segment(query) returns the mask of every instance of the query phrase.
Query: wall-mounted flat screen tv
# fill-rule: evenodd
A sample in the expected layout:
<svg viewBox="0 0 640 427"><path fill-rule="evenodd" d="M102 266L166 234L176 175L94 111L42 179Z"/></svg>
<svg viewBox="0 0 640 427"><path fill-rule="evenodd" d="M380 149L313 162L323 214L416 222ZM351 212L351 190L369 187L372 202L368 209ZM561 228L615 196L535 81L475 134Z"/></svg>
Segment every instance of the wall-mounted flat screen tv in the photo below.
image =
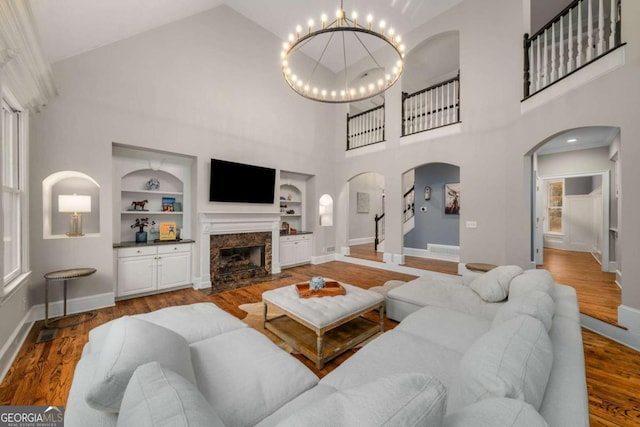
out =
<svg viewBox="0 0 640 427"><path fill-rule="evenodd" d="M211 159L210 180L210 194L209 201L215 202L257 203L268 204L274 203L275 181L276 172L275 169L264 167L232 162L218 159Z"/></svg>

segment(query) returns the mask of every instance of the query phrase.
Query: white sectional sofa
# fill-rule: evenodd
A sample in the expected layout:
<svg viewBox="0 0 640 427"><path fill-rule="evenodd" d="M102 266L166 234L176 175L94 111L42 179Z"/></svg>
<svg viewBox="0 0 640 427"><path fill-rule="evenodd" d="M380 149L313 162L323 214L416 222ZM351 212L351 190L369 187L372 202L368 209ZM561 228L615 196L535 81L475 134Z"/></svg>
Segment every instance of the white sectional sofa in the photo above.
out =
<svg viewBox="0 0 640 427"><path fill-rule="evenodd" d="M169 308L146 314L120 318L94 329L77 366L66 410L66 426L160 425L291 426L481 426L589 426L583 350L576 295L574 289L553 283L548 272L523 271L508 265L495 272L440 285L438 281L417 279L388 292L388 309L400 301L402 321L396 328L379 336L321 380L296 359L239 320L209 303ZM484 300L498 298L506 293L497 303ZM476 293L480 302L467 292Z"/></svg>

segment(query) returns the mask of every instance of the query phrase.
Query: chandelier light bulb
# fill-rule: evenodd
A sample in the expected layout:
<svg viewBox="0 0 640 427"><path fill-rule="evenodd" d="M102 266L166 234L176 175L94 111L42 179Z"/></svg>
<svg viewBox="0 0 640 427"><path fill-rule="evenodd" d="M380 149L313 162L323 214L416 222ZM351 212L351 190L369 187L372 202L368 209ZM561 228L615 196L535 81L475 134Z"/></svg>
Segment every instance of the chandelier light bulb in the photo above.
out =
<svg viewBox="0 0 640 427"><path fill-rule="evenodd" d="M372 29L373 17L370 13L367 17L368 29L370 30Z"/></svg>
<svg viewBox="0 0 640 427"><path fill-rule="evenodd" d="M309 34L312 30L312 28L314 24L314 21L311 19L308 20L308 24Z"/></svg>
<svg viewBox="0 0 640 427"><path fill-rule="evenodd" d="M368 86L369 92L371 92L375 89L375 85L372 83L371 82Z"/></svg>
<svg viewBox="0 0 640 427"><path fill-rule="evenodd" d="M312 90L312 92L315 96L316 95L318 94L318 90L315 86Z"/></svg>
<svg viewBox="0 0 640 427"><path fill-rule="evenodd" d="M382 87L384 84L384 80L381 78L382 79L378 79L377 83L379 87Z"/></svg>
<svg viewBox="0 0 640 427"><path fill-rule="evenodd" d="M353 88L351 88L349 92L350 96L353 98L356 94L356 90Z"/></svg>
<svg viewBox="0 0 640 427"><path fill-rule="evenodd" d="M339 21L340 20L344 18L344 10L340 9L339 8L336 12L336 17Z"/></svg>
<svg viewBox="0 0 640 427"><path fill-rule="evenodd" d="M307 92L309 91L309 85L305 85L304 87L304 91Z"/></svg>
<svg viewBox="0 0 640 427"><path fill-rule="evenodd" d="M283 48L285 51L288 50L289 46L289 43L287 42L283 42Z"/></svg>
<svg viewBox="0 0 640 427"><path fill-rule="evenodd" d="M400 43L402 41L402 37L400 35L396 35L395 39L396 43Z"/></svg>
<svg viewBox="0 0 640 427"><path fill-rule="evenodd" d="M300 34L302 30L302 27L299 25L297 25L296 28L297 37L300 38Z"/></svg>
<svg viewBox="0 0 640 427"><path fill-rule="evenodd" d="M321 92L322 97L325 98L326 98L327 92L324 88Z"/></svg>
<svg viewBox="0 0 640 427"><path fill-rule="evenodd" d="M357 26L357 21L358 15L356 11L353 11L352 14L353 25L354 27Z"/></svg>
<svg viewBox="0 0 640 427"><path fill-rule="evenodd" d="M325 29L326 27L327 15L323 13L321 16L321 21L322 29Z"/></svg>
<svg viewBox="0 0 640 427"><path fill-rule="evenodd" d="M297 75L293 74L291 77L291 80L295 83L297 80Z"/></svg>
<svg viewBox="0 0 640 427"><path fill-rule="evenodd" d="M346 95L346 91L345 90L341 90L340 94L342 98L343 99L344 99Z"/></svg>
<svg viewBox="0 0 640 427"><path fill-rule="evenodd" d="M332 99L335 99L336 95L336 91L334 89L332 92L331 90L331 95Z"/></svg>

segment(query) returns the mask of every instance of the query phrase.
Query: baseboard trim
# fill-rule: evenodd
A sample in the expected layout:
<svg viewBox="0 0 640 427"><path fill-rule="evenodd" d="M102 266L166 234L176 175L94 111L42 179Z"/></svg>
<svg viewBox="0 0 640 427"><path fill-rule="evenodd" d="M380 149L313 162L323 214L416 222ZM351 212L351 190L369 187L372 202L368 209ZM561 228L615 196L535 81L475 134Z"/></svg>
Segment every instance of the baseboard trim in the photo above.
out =
<svg viewBox="0 0 640 427"><path fill-rule="evenodd" d="M593 332L603 336L627 347L631 348L636 351L640 351L640 335L633 333L630 329L626 330L601 321L586 315L580 313L580 320L581 326ZM622 320L619 313L619 322L622 326L623 324Z"/></svg>
<svg viewBox="0 0 640 427"><path fill-rule="evenodd" d="M67 314L76 314L99 309L115 306L115 295L112 291L107 293L99 294L90 296L71 299L67 300ZM39 304L31 307L29 320L32 322L45 319L45 304ZM49 317L54 318L63 315L64 309L64 303L61 301L54 301L49 303Z"/></svg>
<svg viewBox="0 0 640 427"><path fill-rule="evenodd" d="M25 315L20 323L20 326L16 328L8 340L0 350L0 382L2 382L8 371L11 367L20 349L24 343L32 327L34 322L30 320L31 318L31 309Z"/></svg>
<svg viewBox="0 0 640 427"><path fill-rule="evenodd" d="M438 260L455 262L459 262L459 253L452 253L460 250L458 246L442 245L428 245L428 249L421 249L405 247L404 246L403 251L404 255L411 256L428 259L434 259ZM437 251L431 251L431 246L442 248L449 248L450 253L446 253Z"/></svg>
<svg viewBox="0 0 640 427"><path fill-rule="evenodd" d="M349 239L349 244L350 246L366 244L374 243L375 241L375 237L365 237L363 238Z"/></svg>
<svg viewBox="0 0 640 427"><path fill-rule="evenodd" d="M627 328L629 332L640 336L640 310L635 308L623 305L618 306L618 323L623 326Z"/></svg>

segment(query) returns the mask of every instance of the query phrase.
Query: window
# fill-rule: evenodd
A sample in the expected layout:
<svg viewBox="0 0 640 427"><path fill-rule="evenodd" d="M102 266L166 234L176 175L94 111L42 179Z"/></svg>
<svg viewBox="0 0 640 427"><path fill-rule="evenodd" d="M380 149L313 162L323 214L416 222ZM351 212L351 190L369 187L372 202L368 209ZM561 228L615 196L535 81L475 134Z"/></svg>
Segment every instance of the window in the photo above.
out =
<svg viewBox="0 0 640 427"><path fill-rule="evenodd" d="M3 98L2 105L1 127L2 131L2 145L3 223L3 251L4 255L3 272L5 291L8 284L9 285L25 271L25 254L24 245L26 233L26 214L24 210L26 200L25 191L25 162L26 158L24 136L23 117L21 112Z"/></svg>
<svg viewBox="0 0 640 427"><path fill-rule="evenodd" d="M562 233L562 215L564 190L564 182L562 181L552 181L547 183L547 199L548 223L548 231L554 233Z"/></svg>

